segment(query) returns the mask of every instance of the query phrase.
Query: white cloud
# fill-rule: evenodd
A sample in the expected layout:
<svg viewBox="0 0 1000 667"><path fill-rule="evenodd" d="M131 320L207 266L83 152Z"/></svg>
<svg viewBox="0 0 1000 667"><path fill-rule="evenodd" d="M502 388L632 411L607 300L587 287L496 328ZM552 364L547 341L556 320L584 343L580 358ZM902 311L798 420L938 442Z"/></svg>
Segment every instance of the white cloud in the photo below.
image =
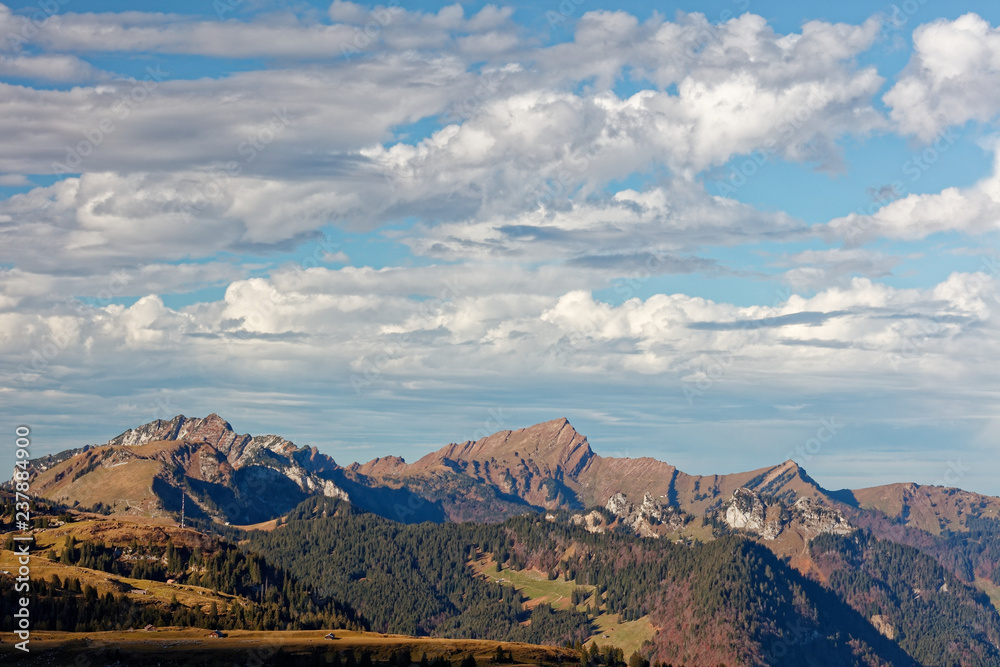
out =
<svg viewBox="0 0 1000 667"><path fill-rule="evenodd" d="M386 270L317 268L231 282L222 301L172 311L153 295L131 305L58 307L50 311L7 310L1 318L8 379L26 364L39 341L62 340L58 358L69 367L100 369L142 352L166 361L183 348L189 362L251 379L276 362L291 364L278 373L290 381L301 373L334 372L343 377L385 357L379 376L391 384L418 378L455 382L471 369L504 377L542 377L609 372L628 375L662 374L666 384L696 383L721 361L727 364L726 379L739 386L765 374L771 386L800 387L826 377L840 389L854 390L895 377L899 387L916 378L980 374L978 357L997 347L997 292L994 277L983 273L954 274L929 290L899 289L859 278L809 297L794 296L771 305L738 306L680 294L659 294L613 306L595 300L588 291L575 289L572 271L518 271L502 265L483 265L473 274L461 266ZM413 294L426 294L430 300L412 299Z"/></svg>
<svg viewBox="0 0 1000 667"><path fill-rule="evenodd" d="M805 250L784 256L774 261L774 265L787 268L782 278L797 292L809 292L824 289L835 285L845 287L854 277L883 278L892 275L893 269L903 261L902 257L890 255L877 251L860 248L833 248L820 250Z"/></svg>
<svg viewBox="0 0 1000 667"><path fill-rule="evenodd" d="M993 173L968 188L950 187L933 194L911 194L874 209L870 213L854 212L830 221L824 230L852 245L878 238L913 240L925 238L938 232L959 231L971 234L982 234L997 230L1000 225L1000 152L995 144Z"/></svg>
<svg viewBox="0 0 1000 667"><path fill-rule="evenodd" d="M109 78L106 74L77 57L65 55L48 55L30 56L19 55L15 56L0 56L0 77L8 77L47 80L61 82L81 82L99 80Z"/></svg>
<svg viewBox="0 0 1000 667"><path fill-rule="evenodd" d="M665 187L642 191L622 190L606 201L565 200L565 187L557 181L547 183L532 194L541 206L519 215L498 214L479 220L420 226L400 238L417 254L453 261L505 260L515 262L567 261L596 268L603 265L610 271L668 273L709 267L678 263L679 254L691 253L707 245L727 245L745 242L748 238L789 240L806 236L808 232L804 224L785 214L763 212L731 199L709 196L698 184L679 180Z"/></svg>
<svg viewBox="0 0 1000 667"><path fill-rule="evenodd" d="M448 101L448 87L468 85L474 80L457 60L446 57L427 59L406 55L382 60L347 63L324 68L243 72L224 79L170 80L170 73L157 64L139 81L114 81L91 87L75 87L69 90L39 90L0 83L0 170L10 173L41 174L99 171L143 171L222 168L235 161L243 171L293 178L304 174L330 176L355 170L357 148L389 138L391 127L442 111Z"/></svg>
<svg viewBox="0 0 1000 667"><path fill-rule="evenodd" d="M962 124L970 120L988 122L994 119L1000 110L1000 29L994 28L977 14L968 13L953 21L941 19L918 27L913 33L914 53L902 77L884 96L884 100L891 109L891 117L902 132L915 135L922 140L930 141L947 126Z"/></svg>
<svg viewBox="0 0 1000 667"><path fill-rule="evenodd" d="M437 14L406 10L399 2L368 9L349 2L334 2L329 12L333 25L298 18L290 13L276 12L245 21L235 19L223 10L217 20L206 20L184 15L135 11L118 13L83 13L65 12L37 22L32 28L33 42L49 50L63 52L131 52L199 55L226 58L264 57L310 59L337 59L348 53L376 53L383 50L431 49L445 46L454 38L482 35L486 37L485 50L476 49L474 39L469 42L471 54L495 53L498 35L515 29L509 19L511 11L487 7L467 19L460 5L445 6ZM19 19L8 12L0 14L0 27L6 27L4 34L20 30Z"/></svg>

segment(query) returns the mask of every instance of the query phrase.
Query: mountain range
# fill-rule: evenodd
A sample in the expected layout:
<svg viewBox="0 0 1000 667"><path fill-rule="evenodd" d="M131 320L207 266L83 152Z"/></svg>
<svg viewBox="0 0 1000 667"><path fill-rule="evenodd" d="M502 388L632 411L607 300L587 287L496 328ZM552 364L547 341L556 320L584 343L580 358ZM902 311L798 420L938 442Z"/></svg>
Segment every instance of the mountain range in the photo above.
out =
<svg viewBox="0 0 1000 667"><path fill-rule="evenodd" d="M1000 665L1000 499L956 489L903 483L857 490L826 490L793 461L741 473L697 477L653 458L602 458L565 418L445 446L411 463L393 455L343 466L315 448L300 447L279 436L238 434L226 420L213 413L206 418L159 420L127 430L103 445L87 446L34 460L33 492L60 505L125 518L173 522L181 517L201 530L233 536L272 562L280 562L304 585L330 596L378 631L552 643L586 640L597 626L649 628L643 651L666 664L683 657L684 664ZM488 577L492 566L500 583L502 571L569 582L572 606L507 597L476 581L475 572ZM406 587L405 602L390 592ZM821 647L826 657L810 658Z"/></svg>
<svg viewBox="0 0 1000 667"><path fill-rule="evenodd" d="M707 476L691 475L657 459L601 457L567 419L557 419L517 430L505 430L476 441L449 444L410 464L394 455L342 466L315 448L298 447L281 436L239 434L218 414L201 418L176 417L131 428L100 446L88 446L36 461L35 493L52 500L116 513L177 517L183 504L188 519L251 526L281 517L309 496L343 499L362 509L401 522L496 522L527 512L568 512L576 523L594 530L628 529L642 535L670 535L677 539L704 539L720 529L749 534L803 572L816 571L807 547L809 540L821 533L845 534L861 526L878 536L927 550L944 536L967 532L969 520L1000 518L1000 499L957 489L901 483L862 489L830 491L822 487L792 460L747 472ZM990 580L993 567L972 564L968 580ZM940 560L956 559L935 549Z"/></svg>
<svg viewBox="0 0 1000 667"><path fill-rule="evenodd" d="M496 521L527 511L576 510L606 505L617 493L638 504L649 494L657 503L701 518L732 501L737 490L749 491L774 506L810 503L852 514L874 510L891 522L934 534L964 530L969 517L1000 517L1000 499L960 490L904 483L852 490L827 491L792 460L747 472L704 476L686 474L672 465L650 458L615 458L596 455L587 439L562 418L517 430L502 431L479 440L447 445L410 464L395 455L343 466L315 448L299 447L278 435L240 435L221 417L212 413L203 419L180 416L131 428L101 446L90 446L37 460L39 473L33 487L42 497L129 512L177 513L183 490L189 514L235 523L250 524L278 517L310 495L337 497L392 519L408 522L481 520ZM757 511L768 513L761 499Z"/></svg>

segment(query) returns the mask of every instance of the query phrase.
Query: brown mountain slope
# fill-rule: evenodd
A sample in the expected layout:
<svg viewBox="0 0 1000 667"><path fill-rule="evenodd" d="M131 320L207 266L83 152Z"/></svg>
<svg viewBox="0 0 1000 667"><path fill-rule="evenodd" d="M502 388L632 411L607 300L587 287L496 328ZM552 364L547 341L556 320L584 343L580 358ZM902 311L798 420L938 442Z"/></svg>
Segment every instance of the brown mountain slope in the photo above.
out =
<svg viewBox="0 0 1000 667"><path fill-rule="evenodd" d="M300 448L278 436L254 436L237 434L226 420L214 414L202 419L189 419L180 414L170 421L158 420L126 431L102 446L86 447L75 454L56 457L54 464L40 463L31 487L38 495L64 503L109 508L114 512L166 517L180 513L183 494L188 516L244 523L267 520L284 513L312 494L346 498L346 493L331 480L331 475L340 469L332 459L312 448Z"/></svg>
<svg viewBox="0 0 1000 667"><path fill-rule="evenodd" d="M662 502L699 516L731 497L736 488L747 487L764 494L785 498L792 502L802 496L826 501L826 493L793 462L747 472L727 475L698 476L685 474L669 464L650 458L619 458L601 457L593 452L587 439L564 418L513 431L502 431L479 440L448 445L410 464L397 457L385 457L348 467L352 473L390 485L422 481L424 486L456 486L454 479L456 475L493 486L503 494L537 508L556 509L580 509L597 505L604 506L615 493L622 493L630 498L641 499L647 492Z"/></svg>
<svg viewBox="0 0 1000 667"><path fill-rule="evenodd" d="M397 520L498 520L533 509L572 510L604 505L619 492L636 504L648 493L656 502L698 516L712 513L731 501L738 488L754 491L771 504L791 505L805 497L826 506L881 511L894 521L938 535L943 529L963 530L966 516L1000 516L1000 500L949 488L901 484L850 491L827 492L792 461L747 472L718 475L690 475L654 458L605 458L592 451L588 439L563 418L516 430L502 431L479 440L450 444L411 463L392 455L344 468L315 448L300 448L277 435L257 436L237 433L223 418L214 413L200 420L178 416L170 420L159 420L128 430L101 446L40 461L33 487L44 497L91 506L99 502L118 511L153 513L178 512L182 489L195 507L188 512L243 524L272 519L309 495L338 496L371 511Z"/></svg>
<svg viewBox="0 0 1000 667"><path fill-rule="evenodd" d="M853 501L862 509L878 510L891 519L936 535L945 530L964 531L968 517L983 517L1000 518L1000 499L953 488L905 483L899 483L854 490L844 500Z"/></svg>

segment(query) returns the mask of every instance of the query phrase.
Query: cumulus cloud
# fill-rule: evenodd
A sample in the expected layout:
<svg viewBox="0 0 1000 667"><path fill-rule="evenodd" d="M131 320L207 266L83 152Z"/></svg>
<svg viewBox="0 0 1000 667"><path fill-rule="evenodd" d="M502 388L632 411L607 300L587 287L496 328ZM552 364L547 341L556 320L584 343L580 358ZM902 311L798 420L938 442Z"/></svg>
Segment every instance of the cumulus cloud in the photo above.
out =
<svg viewBox="0 0 1000 667"><path fill-rule="evenodd" d="M457 265L409 269L321 268L276 272L273 277L232 280L223 300L172 311L153 295L131 305L57 305L52 312L5 308L5 328L35 331L34 337L5 339L5 357L24 360L33 340L60 339L68 356L90 354L96 346L160 353L187 345L209 365L236 359L257 360L324 358L321 364L348 374L387 354L393 367L379 372L397 382L423 376L455 379L461 368L520 374L609 372L665 375L687 382L727 355L739 360L733 377L749 378L761 371L792 384L827 374L842 375L879 368L919 374L953 372L966 356L961 350L973 339L980 354L996 332L997 291L994 276L984 272L956 274L929 289L897 289L859 277L806 298L794 295L770 305L738 306L681 294L658 294L612 306L573 286L579 283L572 271L549 268L530 270L483 264L476 273ZM6 297L24 298L29 277L17 274L4 284ZM865 384L862 376L845 382ZM157 269L143 279L155 281Z"/></svg>
<svg viewBox="0 0 1000 667"><path fill-rule="evenodd" d="M473 14L455 4L430 13L391 5L373 9L337 0L326 13L225 15L222 21L176 14L67 12L40 23L24 50L0 57L0 94L0 185L17 189L0 203L0 390L25 410L30 397L61 406L68 422L111 396L122 419L148 414L144 401L169 387L204 404L254 407L280 418L283 407L359 420L356 432L370 433L373 403L355 399L411 400L417 395L452 405L482 398L491 387L577 389L599 397L610 382L688 407L689 392L728 385L735 400L758 400L760 385L781 398L890 389L901 397L923 382L937 391L944 377L980 378L997 351L995 271L956 273L937 285L907 290L879 283L902 261L892 250L852 247L877 238L913 240L950 228L975 233L995 229L1000 188L996 174L973 186L899 199L862 218L847 216L813 228L797 217L706 192L704 181L723 164L760 155L834 172L842 167L839 143L894 127L872 103L884 81L862 58L879 34L876 20L853 25L811 21L784 35L753 13L714 23L699 13L640 19L621 11L582 12L569 42L552 44L514 22L513 9L488 6ZM992 29L973 17L917 30L913 63L885 98L896 127L924 139L950 123L990 119ZM796 291L764 304L754 281L739 298L711 300L695 293L706 276L730 282L782 279ZM169 71L175 55L245 59L236 70L188 80ZM127 80L88 65L129 54L149 59L150 69ZM363 235L357 246L340 247L319 236L330 225ZM22 20L0 5L0 34L19 29ZM370 240L384 241L393 253L374 261ZM851 228L860 230L845 248L832 248ZM597 297L622 284L612 304ZM313 261L283 264L273 254Z"/></svg>
<svg viewBox="0 0 1000 667"><path fill-rule="evenodd" d="M903 133L912 134L927 142L948 126L961 124L971 120L986 122L993 120L1000 110L1000 29L991 27L988 22L976 14L970 13L951 21L940 19L918 27L913 34L914 52L906 69L898 81L884 96L884 100L891 110L889 115Z"/></svg>
<svg viewBox="0 0 1000 667"><path fill-rule="evenodd" d="M921 239L936 233L951 231L960 231L971 234L982 234L997 230L1000 225L1000 152L994 145L993 173L968 188L948 187L938 193L926 194L911 194L876 208L870 212L854 212L830 221L823 230L829 235L843 240L851 246L880 237L909 240Z"/></svg>

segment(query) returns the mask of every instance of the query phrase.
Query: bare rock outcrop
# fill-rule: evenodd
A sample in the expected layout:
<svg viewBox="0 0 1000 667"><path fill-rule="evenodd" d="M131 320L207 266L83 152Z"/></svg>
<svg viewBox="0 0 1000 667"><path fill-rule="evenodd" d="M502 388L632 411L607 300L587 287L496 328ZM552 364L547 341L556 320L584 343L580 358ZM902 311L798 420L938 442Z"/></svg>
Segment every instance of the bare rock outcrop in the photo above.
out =
<svg viewBox="0 0 1000 667"><path fill-rule="evenodd" d="M622 523L640 535L650 537L659 537L667 533L679 531L685 525L687 518L684 513L676 509L664 505L647 492L644 495L642 503L637 507L627 499L623 493L619 492L611 496L606 505L606 509L620 519Z"/></svg>
<svg viewBox="0 0 1000 667"><path fill-rule="evenodd" d="M896 636L895 628L886 616L875 614L870 619L871 623L882 635L891 640L894 640Z"/></svg>
<svg viewBox="0 0 1000 667"><path fill-rule="evenodd" d="M295 483L303 493L349 500L348 494L324 474L340 470L335 461L314 448L300 448L286 439L276 435L252 436L248 434L237 434L226 420L214 413L204 418L189 418L179 415L170 420L158 420L130 429L110 440L107 445L116 448L142 450L143 446L151 443L176 441L186 443L183 447L160 451L155 457L177 468L190 478L216 483L229 484L237 470L243 470L244 487L248 480L265 481L280 475Z"/></svg>
<svg viewBox="0 0 1000 667"><path fill-rule="evenodd" d="M810 498L799 498L792 507L792 519L804 533L812 536L824 533L830 533L844 535L848 534L855 529L840 510L824 506Z"/></svg>
<svg viewBox="0 0 1000 667"><path fill-rule="evenodd" d="M800 497L789 507L782 501L773 498L769 501L755 491L742 487L736 489L723 515L724 521L730 528L755 534L768 541L775 540L783 531L791 529L808 538L824 533L847 534L855 529L840 510L821 504L811 497Z"/></svg>

